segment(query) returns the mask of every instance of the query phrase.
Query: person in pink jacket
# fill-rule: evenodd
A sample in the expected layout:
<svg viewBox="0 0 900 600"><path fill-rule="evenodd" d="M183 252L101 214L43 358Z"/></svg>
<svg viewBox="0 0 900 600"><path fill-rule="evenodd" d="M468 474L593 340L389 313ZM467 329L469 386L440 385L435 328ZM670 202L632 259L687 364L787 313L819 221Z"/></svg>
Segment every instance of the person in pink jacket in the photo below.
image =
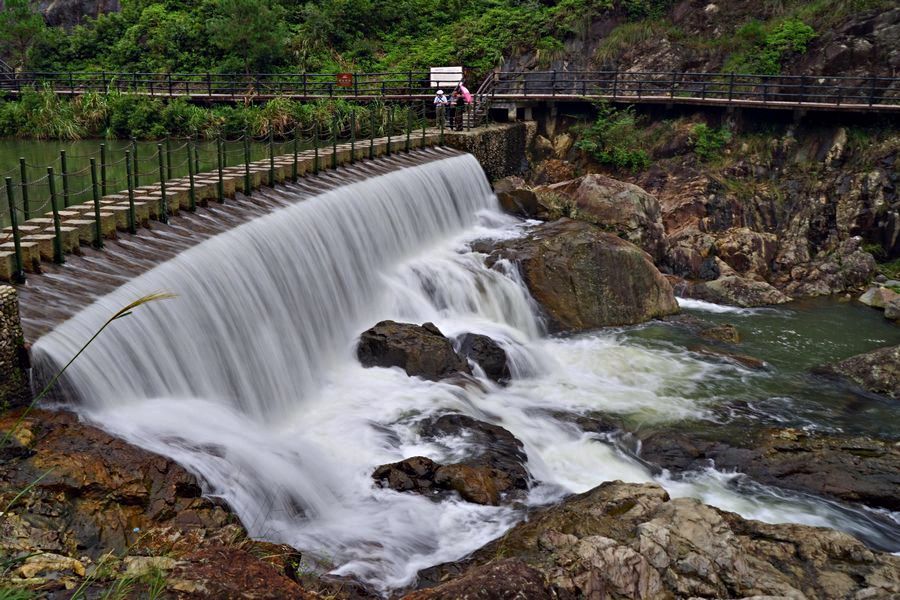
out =
<svg viewBox="0 0 900 600"><path fill-rule="evenodd" d="M463 97L466 104L471 104L473 101L473 96L465 86L461 80L456 88Z"/></svg>

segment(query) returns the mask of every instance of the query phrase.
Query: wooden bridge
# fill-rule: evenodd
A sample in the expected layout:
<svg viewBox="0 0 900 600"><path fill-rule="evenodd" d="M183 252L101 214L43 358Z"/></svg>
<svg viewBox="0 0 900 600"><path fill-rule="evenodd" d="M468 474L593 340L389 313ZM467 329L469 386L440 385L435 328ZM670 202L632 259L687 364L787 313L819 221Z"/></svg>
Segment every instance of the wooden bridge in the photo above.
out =
<svg viewBox="0 0 900 600"><path fill-rule="evenodd" d="M752 74L613 70L607 71L506 71L491 73L476 91L477 106L485 108L489 103L524 104L548 101L635 103L749 107L767 109L800 109L822 111L900 113L900 78L877 76L752 75ZM28 89L48 89L62 95L119 92L165 98L183 97L195 102L261 102L280 97L302 100L337 98L361 102L377 101L429 102L434 94L431 75L426 71L333 74L309 73L251 74L101 72L22 72L0 76L0 92L15 96Z"/></svg>

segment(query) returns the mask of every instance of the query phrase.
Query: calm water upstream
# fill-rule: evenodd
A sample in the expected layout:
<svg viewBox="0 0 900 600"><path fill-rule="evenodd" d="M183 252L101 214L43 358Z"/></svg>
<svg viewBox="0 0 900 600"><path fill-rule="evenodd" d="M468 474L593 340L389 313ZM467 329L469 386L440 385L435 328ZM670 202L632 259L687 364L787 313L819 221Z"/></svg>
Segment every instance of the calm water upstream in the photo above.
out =
<svg viewBox="0 0 900 600"><path fill-rule="evenodd" d="M463 155L371 178L282 209L199 244L99 300L37 341L32 350L38 371L64 364L112 313L141 295L162 290L177 294L174 299L145 306L107 330L72 366L65 378L80 397L74 408L89 420L135 443L174 458L200 477L208 494L225 499L253 536L291 544L335 573L354 576L385 592L409 584L423 567L461 558L525 518L528 510L611 480L657 481L675 496L692 496L749 518L827 526L849 531L876 546L900 552L900 529L895 516L742 482L738 476L709 469L681 478L656 474L611 441L574 425L572 416L606 414L633 428L655 425L716 427L780 425L827 431L857 432L897 439L900 406L808 375L810 366L900 341L900 328L888 324L877 311L829 300L769 309L742 310L685 302L686 311L705 320L736 323L746 339L738 350L766 361L769 368L755 371L703 351L700 339L676 323L656 323L566 337L549 336L514 266L501 260L489 269L471 241L520 236L527 224L502 213L476 160ZM424 424L447 413L460 413L505 427L523 442L533 483L525 506L481 506L454 499L439 501L376 487L370 475L377 466L417 455L453 463L471 449L468 435L429 439L420 435ZM417 323L432 321L450 338L470 331L494 337L510 355L513 381L501 387L484 378L468 386L410 378L400 369L362 368L354 355L358 334L384 318Z"/></svg>

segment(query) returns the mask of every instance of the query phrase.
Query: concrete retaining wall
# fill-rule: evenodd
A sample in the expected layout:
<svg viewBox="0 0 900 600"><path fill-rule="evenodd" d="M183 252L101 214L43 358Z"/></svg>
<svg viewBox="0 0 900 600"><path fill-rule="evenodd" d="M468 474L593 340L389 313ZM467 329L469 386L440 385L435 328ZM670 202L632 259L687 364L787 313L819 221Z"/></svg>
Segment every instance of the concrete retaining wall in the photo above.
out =
<svg viewBox="0 0 900 600"><path fill-rule="evenodd" d="M26 370L27 360L19 314L18 298L15 288L6 285L0 287L0 410L27 403L30 399L29 381Z"/></svg>
<svg viewBox="0 0 900 600"><path fill-rule="evenodd" d="M526 149L536 131L537 122L498 123L471 131L455 132L445 132L445 141L446 145L475 156L492 182L503 177L520 174L527 169Z"/></svg>

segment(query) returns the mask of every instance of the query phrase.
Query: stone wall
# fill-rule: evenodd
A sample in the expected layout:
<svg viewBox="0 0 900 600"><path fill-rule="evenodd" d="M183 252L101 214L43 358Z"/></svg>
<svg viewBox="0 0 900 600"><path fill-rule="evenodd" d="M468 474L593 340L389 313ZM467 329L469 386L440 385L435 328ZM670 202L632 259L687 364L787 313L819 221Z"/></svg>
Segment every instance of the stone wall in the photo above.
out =
<svg viewBox="0 0 900 600"><path fill-rule="evenodd" d="M25 403L30 399L30 393L28 376L26 371L27 359L19 316L18 300L15 288L8 286L0 286L0 410Z"/></svg>
<svg viewBox="0 0 900 600"><path fill-rule="evenodd" d="M489 180L493 181L507 176L522 174L527 168L526 149L537 130L537 122L499 123L470 131L456 132L445 131L445 144L451 147L474 155L481 165Z"/></svg>

